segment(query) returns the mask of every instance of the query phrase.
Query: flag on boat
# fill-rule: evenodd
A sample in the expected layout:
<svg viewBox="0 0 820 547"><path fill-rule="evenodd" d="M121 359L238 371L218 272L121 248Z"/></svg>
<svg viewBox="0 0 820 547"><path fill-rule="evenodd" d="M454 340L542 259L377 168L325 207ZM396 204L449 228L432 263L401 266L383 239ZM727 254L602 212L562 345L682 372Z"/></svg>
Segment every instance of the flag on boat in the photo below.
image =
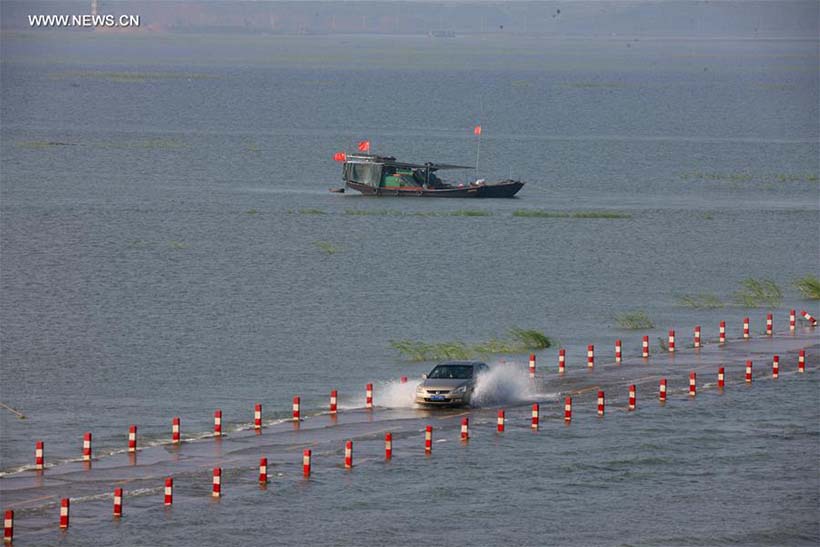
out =
<svg viewBox="0 0 820 547"><path fill-rule="evenodd" d="M358 143L358 150L362 152L369 152L370 150L370 141L368 140L363 140Z"/></svg>
<svg viewBox="0 0 820 547"><path fill-rule="evenodd" d="M346 156L345 152L336 152L333 157L334 161L341 162L345 162L346 160Z"/></svg>
<svg viewBox="0 0 820 547"><path fill-rule="evenodd" d="M477 135L481 135L482 129L480 125L476 125L474 129L474 134Z"/></svg>

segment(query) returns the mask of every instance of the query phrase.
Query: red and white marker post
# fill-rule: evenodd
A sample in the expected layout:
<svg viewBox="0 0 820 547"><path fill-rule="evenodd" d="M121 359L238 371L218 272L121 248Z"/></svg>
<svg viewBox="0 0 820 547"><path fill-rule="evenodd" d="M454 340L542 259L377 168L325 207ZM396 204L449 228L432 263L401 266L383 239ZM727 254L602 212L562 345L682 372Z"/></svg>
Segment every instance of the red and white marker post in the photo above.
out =
<svg viewBox="0 0 820 547"><path fill-rule="evenodd" d="M636 387L634 384L629 386L628 410L633 411L636 409Z"/></svg>
<svg viewBox="0 0 820 547"><path fill-rule="evenodd" d="M815 327L817 324L817 320L810 314L806 311L805 310L801 310L801 314L804 319L808 322L811 327Z"/></svg>
<svg viewBox="0 0 820 547"><path fill-rule="evenodd" d="M330 393L329 411L331 415L337 415L337 390L332 390Z"/></svg>
<svg viewBox="0 0 820 547"><path fill-rule="evenodd" d="M691 371L689 377L689 395L692 397L696 396L696 373L693 371Z"/></svg>
<svg viewBox="0 0 820 547"><path fill-rule="evenodd" d="M221 497L222 491L221 487L222 483L222 468L220 467L213 468L212 489L212 497L217 498Z"/></svg>
<svg viewBox="0 0 820 547"><path fill-rule="evenodd" d="M753 375L752 369L753 363L750 359L746 361L745 375L745 379L746 383L752 383L753 377L752 373Z"/></svg>
<svg viewBox="0 0 820 547"><path fill-rule="evenodd" d="M750 318L746 316L743 320L743 338L745 339L749 339L750 337Z"/></svg>
<svg viewBox="0 0 820 547"><path fill-rule="evenodd" d="M666 402L667 394L667 381L665 378L661 378L659 384L659 401L662 403Z"/></svg>
<svg viewBox="0 0 820 547"><path fill-rule="evenodd" d="M778 379L779 377L779 358L778 354L773 356L772 367L772 378L774 379Z"/></svg>
<svg viewBox="0 0 820 547"><path fill-rule="evenodd" d="M594 366L594 345L588 345L587 350L587 364L588 368L593 368Z"/></svg>
<svg viewBox="0 0 820 547"><path fill-rule="evenodd" d="M432 446L433 428L431 425L427 425L425 429L425 453L429 456L432 452Z"/></svg>
<svg viewBox="0 0 820 547"><path fill-rule="evenodd" d="M768 336L772 336L773 334L773 315L769 312L766 317L766 335Z"/></svg>
<svg viewBox="0 0 820 547"><path fill-rule="evenodd" d="M262 486L268 483L267 466L268 462L266 457L261 457L259 464L259 482Z"/></svg>
<svg viewBox="0 0 820 547"><path fill-rule="evenodd" d="M294 396L292 406L292 420L296 422L300 421L300 396Z"/></svg>
<svg viewBox="0 0 820 547"><path fill-rule="evenodd" d="M113 516L117 518L122 517L123 495L123 488L115 488L114 492L113 511Z"/></svg>
<svg viewBox="0 0 820 547"><path fill-rule="evenodd" d="M69 527L70 511L70 500L67 498L62 498L60 504L59 528L66 529Z"/></svg>
<svg viewBox="0 0 820 547"><path fill-rule="evenodd" d="M722 390L725 386L725 371L724 367L720 367L718 370L718 376L717 387Z"/></svg>
<svg viewBox="0 0 820 547"><path fill-rule="evenodd" d="M642 358L646 358L645 359L649 357L649 337L648 335L644 335L642 339Z"/></svg>
<svg viewBox="0 0 820 547"><path fill-rule="evenodd" d="M469 419L465 416L461 421L461 428L460 437L462 442L466 442L469 441Z"/></svg>
<svg viewBox="0 0 820 547"><path fill-rule="evenodd" d="M597 398L597 410L598 416L604 416L605 410L605 395L604 391L598 391Z"/></svg>
<svg viewBox="0 0 820 547"><path fill-rule="evenodd" d="M92 433L86 432L84 435L83 442L82 457L83 461L87 462L91 461L92 457Z"/></svg>
<svg viewBox="0 0 820 547"><path fill-rule="evenodd" d="M505 428L505 412L503 409L499 409L497 415L497 432L499 433L504 432Z"/></svg>
<svg viewBox="0 0 820 547"><path fill-rule="evenodd" d="M137 450L137 426L132 424L129 428L128 439L128 453L135 453Z"/></svg>
<svg viewBox="0 0 820 547"><path fill-rule="evenodd" d="M215 437L222 437L222 413L221 409L216 409L214 412L214 433Z"/></svg>
<svg viewBox="0 0 820 547"><path fill-rule="evenodd" d="M671 329L670 329L668 333L668 350L671 354L675 352L675 330Z"/></svg>
<svg viewBox="0 0 820 547"><path fill-rule="evenodd" d="M14 510L6 510L4 517L4 543L12 543L14 534Z"/></svg>
<svg viewBox="0 0 820 547"><path fill-rule="evenodd" d="M724 344L726 340L726 325L725 321L720 321L719 328L719 342L720 344Z"/></svg>
<svg viewBox="0 0 820 547"><path fill-rule="evenodd" d="M564 413L564 418L565 422L570 423L572 416L572 398L573 397L569 396L565 398Z"/></svg>
<svg viewBox="0 0 820 547"><path fill-rule="evenodd" d="M372 410L373 406L373 384L369 382L366 386L366 409Z"/></svg>
<svg viewBox="0 0 820 547"><path fill-rule="evenodd" d="M344 465L346 469L351 469L353 466L353 444L352 440L347 440L345 443Z"/></svg>
<svg viewBox="0 0 820 547"><path fill-rule="evenodd" d="M804 373L805 371L805 349L801 349L800 351L799 349L798 360L798 372L800 373Z"/></svg>
<svg viewBox="0 0 820 547"><path fill-rule="evenodd" d="M181 440L180 433L180 428L181 422L179 417L174 417L172 420L172 444L179 444Z"/></svg>
<svg viewBox="0 0 820 547"><path fill-rule="evenodd" d="M262 429L262 406L260 403L256 403L254 409L254 429L258 431Z"/></svg>
<svg viewBox="0 0 820 547"><path fill-rule="evenodd" d="M540 423L540 407L539 403L535 403L532 405L531 420L531 430L538 430Z"/></svg>
<svg viewBox="0 0 820 547"><path fill-rule="evenodd" d="M697 349L701 348L701 328L699 325L694 327L694 340L693 344L695 349Z"/></svg>
<svg viewBox="0 0 820 547"><path fill-rule="evenodd" d="M791 332L795 331L796 327L796 310L792 309L791 309L789 313L789 328Z"/></svg>
<svg viewBox="0 0 820 547"><path fill-rule="evenodd" d="M529 375L530 379L534 379L535 378L536 368L536 358L535 354L530 354L529 363Z"/></svg>
<svg viewBox="0 0 820 547"><path fill-rule="evenodd" d="M312 454L310 449L303 449L303 458L302 462L303 468L303 477L309 478L311 473L311 458Z"/></svg>
<svg viewBox="0 0 820 547"><path fill-rule="evenodd" d="M622 341L618 338L615 342L615 360L616 364L620 364L622 360Z"/></svg>
<svg viewBox="0 0 820 547"><path fill-rule="evenodd" d="M566 350L562 348L560 350L559 348L558 359L558 371L561 375L565 372L565 368Z"/></svg>
<svg viewBox="0 0 820 547"><path fill-rule="evenodd" d="M388 431L385 435L385 460L392 460L392 433Z"/></svg>
<svg viewBox="0 0 820 547"><path fill-rule="evenodd" d="M164 491L164 506L171 506L173 503L173 478L168 476L165 480Z"/></svg>
<svg viewBox="0 0 820 547"><path fill-rule="evenodd" d="M35 446L35 470L41 471L44 470L44 441L36 441Z"/></svg>

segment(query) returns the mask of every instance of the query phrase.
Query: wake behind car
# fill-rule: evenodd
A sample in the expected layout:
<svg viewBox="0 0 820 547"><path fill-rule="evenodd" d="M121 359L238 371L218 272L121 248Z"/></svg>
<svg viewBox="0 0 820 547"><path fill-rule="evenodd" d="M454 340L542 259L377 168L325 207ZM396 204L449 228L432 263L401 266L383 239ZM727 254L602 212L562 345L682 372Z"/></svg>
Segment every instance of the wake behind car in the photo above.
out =
<svg viewBox="0 0 820 547"><path fill-rule="evenodd" d="M415 400L416 404L427 406L464 406L469 405L479 376L490 369L484 362L470 361L451 361L437 364L429 374L424 376L424 381L417 387Z"/></svg>

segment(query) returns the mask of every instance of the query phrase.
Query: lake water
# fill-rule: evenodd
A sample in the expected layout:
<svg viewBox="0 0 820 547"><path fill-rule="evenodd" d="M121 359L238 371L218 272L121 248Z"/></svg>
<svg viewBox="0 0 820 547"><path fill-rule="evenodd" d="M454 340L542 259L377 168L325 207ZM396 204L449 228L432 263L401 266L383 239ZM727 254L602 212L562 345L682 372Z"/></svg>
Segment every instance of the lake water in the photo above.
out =
<svg viewBox="0 0 820 547"><path fill-rule="evenodd" d="M820 539L818 334L802 322L788 335L788 309L820 311L793 286L795 279L820 272L818 245L820 146L817 41L617 41L311 37L135 36L55 32L4 35L2 57L0 332L2 402L26 414L25 421L0 408L0 493L3 509L15 508L18 544L427 544L816 544ZM538 379L526 379L527 354L486 357L497 370L479 407L469 411L473 438L466 447L458 442L460 412L427 413L409 404L415 384L432 363L410 363L389 346L392 340L483 342L517 327L544 331L555 344L538 352ZM374 151L407 160L476 164L474 127L483 125L478 174L487 179L515 177L528 182L515 200L403 200L330 193L341 181L333 153L370 138ZM747 308L731 303L746 278L772 279L784 292L778 307ZM709 386L688 401L687 372L698 370L699 385L712 384L721 363L729 376L724 394ZM617 212L620 218L521 217L517 210ZM653 329L619 330L617 316L639 310L653 320ZM126 517L112 524L109 497L116 485L126 489ZM93 432L96 459L89 471L77 462L84 432ZM57 530L57 501L72 497L72 527L64 535ZM132 462L124 452L129 423L138 424L142 450ZM224 499L210 500L210 467L224 467ZM728 305L695 310L680 299L706 293ZM678 331L679 356L657 355L668 328ZM256 484L255 464L265 454L273 482L262 492ZM177 478L173 510L162 508L162 483L168 474ZM222 408L227 438L208 439L214 408ZM305 419L297 431L287 420L293 395L300 395ZM46 444L47 472L31 472L35 440ZM254 403L261 402L267 427L260 437L249 430ZM324 414L330 389L339 389L341 413L334 423ZM424 458L421 433L428 422L436 425L434 454ZM301 449L314 449L314 478L301 480ZM356 468L341 470L344 439L355 440ZM383 432L394 431L394 461L386 465L381 458ZM530 402L541 403L543 423L537 434L528 429ZM171 417L182 417L183 447L169 446ZM608 415L601 421L594 412L595 390L607 390ZM628 384L639 384L639 411L624 412ZM574 421L562 424L563 396L575 392ZM702 325L707 346L697 353L690 348L693 325ZM375 383L376 411L362 411L365 383ZM670 380L670 402L657 405L657 382L662 375ZM781 380L766 381L772 354L781 353ZM743 363L750 357L761 380L744 387ZM587 344L595 344L599 363L591 373L584 366ZM761 339L766 312L774 312L776 337ZM567 375L556 374L557 347L567 348ZM752 317L753 342L738 341L745 316ZM495 414L507 409L508 432L495 435ZM626 363L613 365L614 339L623 339ZM794 373L799 348L807 348L807 374ZM726 320L730 344L715 345L719 321ZM653 357L641 363L640 342L649 334ZM467 182L475 171L452 171L455 181Z"/></svg>

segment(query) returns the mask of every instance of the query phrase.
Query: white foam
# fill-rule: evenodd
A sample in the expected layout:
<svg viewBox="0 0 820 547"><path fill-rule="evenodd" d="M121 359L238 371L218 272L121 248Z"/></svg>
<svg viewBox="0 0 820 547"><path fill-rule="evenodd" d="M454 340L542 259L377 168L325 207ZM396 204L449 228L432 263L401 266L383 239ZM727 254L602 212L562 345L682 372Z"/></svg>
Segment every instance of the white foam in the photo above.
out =
<svg viewBox="0 0 820 547"><path fill-rule="evenodd" d="M502 404L521 403L543 399L544 395L538 393L536 385L529 377L529 371L523 366L511 363L492 364L489 371L479 376L471 402L472 406L490 406Z"/></svg>
<svg viewBox="0 0 820 547"><path fill-rule="evenodd" d="M413 408L417 405L414 404L417 385L420 385L420 381L409 381L405 383L398 381L391 381L377 386L380 389L374 395L374 402L379 406L390 408Z"/></svg>

